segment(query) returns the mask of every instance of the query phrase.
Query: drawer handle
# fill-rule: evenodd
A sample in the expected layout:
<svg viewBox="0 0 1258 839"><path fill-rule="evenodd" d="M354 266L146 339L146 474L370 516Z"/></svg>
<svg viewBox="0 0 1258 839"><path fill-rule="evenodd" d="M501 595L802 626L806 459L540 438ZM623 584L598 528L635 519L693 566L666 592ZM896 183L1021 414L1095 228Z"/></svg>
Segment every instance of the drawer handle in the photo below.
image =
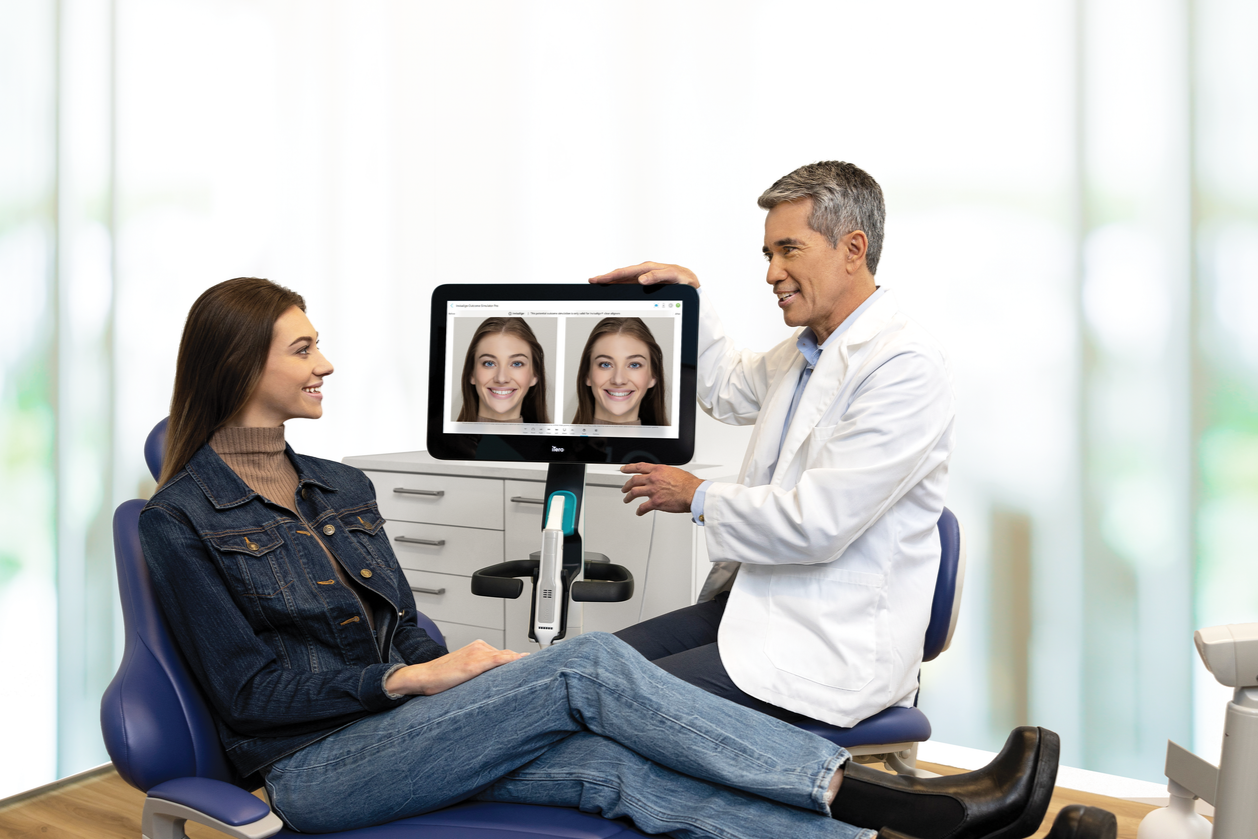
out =
<svg viewBox="0 0 1258 839"><path fill-rule="evenodd" d="M545 503L544 499L519 496L512 496L509 501L516 503L520 503L542 505Z"/></svg>
<svg viewBox="0 0 1258 839"><path fill-rule="evenodd" d="M437 589L411 586L412 591L418 593L434 595L444 595L446 591L445 587Z"/></svg>
<svg viewBox="0 0 1258 839"><path fill-rule="evenodd" d="M395 542L416 544L432 546L444 546L446 540L442 539L435 540L409 537L403 535L395 537Z"/></svg>
<svg viewBox="0 0 1258 839"><path fill-rule="evenodd" d="M445 491L435 490L414 489L402 487L397 487L392 491L397 494L406 494L440 498L444 496Z"/></svg>

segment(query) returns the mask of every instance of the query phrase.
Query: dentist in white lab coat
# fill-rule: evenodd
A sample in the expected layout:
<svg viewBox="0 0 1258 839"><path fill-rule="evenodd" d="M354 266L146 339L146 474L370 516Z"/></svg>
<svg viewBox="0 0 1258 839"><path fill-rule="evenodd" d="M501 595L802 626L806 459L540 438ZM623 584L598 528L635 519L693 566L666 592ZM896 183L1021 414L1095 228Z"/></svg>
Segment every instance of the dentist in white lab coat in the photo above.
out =
<svg viewBox="0 0 1258 839"><path fill-rule="evenodd" d="M944 505L956 407L947 359L935 340L900 310L892 293L874 282L883 229L882 191L871 177L850 163L824 162L802 167L771 186L758 201L766 209L764 253L770 264L766 278L787 325L799 328L792 337L766 352L741 350L726 336L716 315L714 293L702 292L698 398L707 413L726 423L756 425L737 483L703 482L684 470L657 464L627 464L626 502L643 499L637 511L690 512L703 528L713 568L696 605L617 633L666 670L736 701L790 720L796 714L847 727L891 705L912 705L939 560L936 524ZM648 262L595 277L591 282L683 282L699 287L697 276L680 266Z"/></svg>

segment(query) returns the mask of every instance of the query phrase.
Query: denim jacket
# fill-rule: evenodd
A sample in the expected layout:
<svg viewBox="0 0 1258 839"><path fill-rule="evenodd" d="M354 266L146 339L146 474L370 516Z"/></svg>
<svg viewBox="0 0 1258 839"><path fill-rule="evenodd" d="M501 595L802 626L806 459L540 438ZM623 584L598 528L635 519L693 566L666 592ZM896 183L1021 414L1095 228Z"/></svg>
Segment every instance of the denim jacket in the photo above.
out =
<svg viewBox="0 0 1258 839"><path fill-rule="evenodd" d="M252 491L207 444L151 498L140 516L141 542L157 595L177 643L218 717L219 736L236 769L245 777L350 723L404 703L409 697L393 698L382 688L385 677L395 666L432 660L447 653L416 624L414 598L387 539L371 482L362 472L344 464L285 452L298 473L299 488L294 501L299 517ZM351 576L376 595L363 598L374 611L374 633L355 594L340 582L317 538L321 540Z"/></svg>

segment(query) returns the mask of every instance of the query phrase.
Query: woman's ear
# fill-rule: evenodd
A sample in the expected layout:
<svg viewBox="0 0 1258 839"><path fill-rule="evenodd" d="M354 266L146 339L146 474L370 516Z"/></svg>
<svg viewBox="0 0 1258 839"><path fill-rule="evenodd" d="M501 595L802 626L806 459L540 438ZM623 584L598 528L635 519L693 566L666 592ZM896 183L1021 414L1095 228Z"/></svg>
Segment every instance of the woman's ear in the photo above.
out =
<svg viewBox="0 0 1258 839"><path fill-rule="evenodd" d="M655 387L657 380L654 378L652 378L649 385L648 384L648 389Z"/></svg>
<svg viewBox="0 0 1258 839"><path fill-rule="evenodd" d="M537 385L540 377L534 376L529 386L531 388Z"/></svg>

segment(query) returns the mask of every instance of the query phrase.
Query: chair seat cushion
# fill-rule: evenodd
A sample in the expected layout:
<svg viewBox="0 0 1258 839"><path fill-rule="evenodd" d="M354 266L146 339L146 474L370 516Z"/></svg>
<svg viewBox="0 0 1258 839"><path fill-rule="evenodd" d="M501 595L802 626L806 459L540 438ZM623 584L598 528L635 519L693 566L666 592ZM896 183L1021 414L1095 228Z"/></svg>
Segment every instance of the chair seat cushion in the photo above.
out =
<svg viewBox="0 0 1258 839"><path fill-rule="evenodd" d="M797 722L797 726L827 739L839 746L847 747L910 742L920 742L930 739L931 726L924 713L919 708L893 706L874 715L849 728L844 728L813 720Z"/></svg>

